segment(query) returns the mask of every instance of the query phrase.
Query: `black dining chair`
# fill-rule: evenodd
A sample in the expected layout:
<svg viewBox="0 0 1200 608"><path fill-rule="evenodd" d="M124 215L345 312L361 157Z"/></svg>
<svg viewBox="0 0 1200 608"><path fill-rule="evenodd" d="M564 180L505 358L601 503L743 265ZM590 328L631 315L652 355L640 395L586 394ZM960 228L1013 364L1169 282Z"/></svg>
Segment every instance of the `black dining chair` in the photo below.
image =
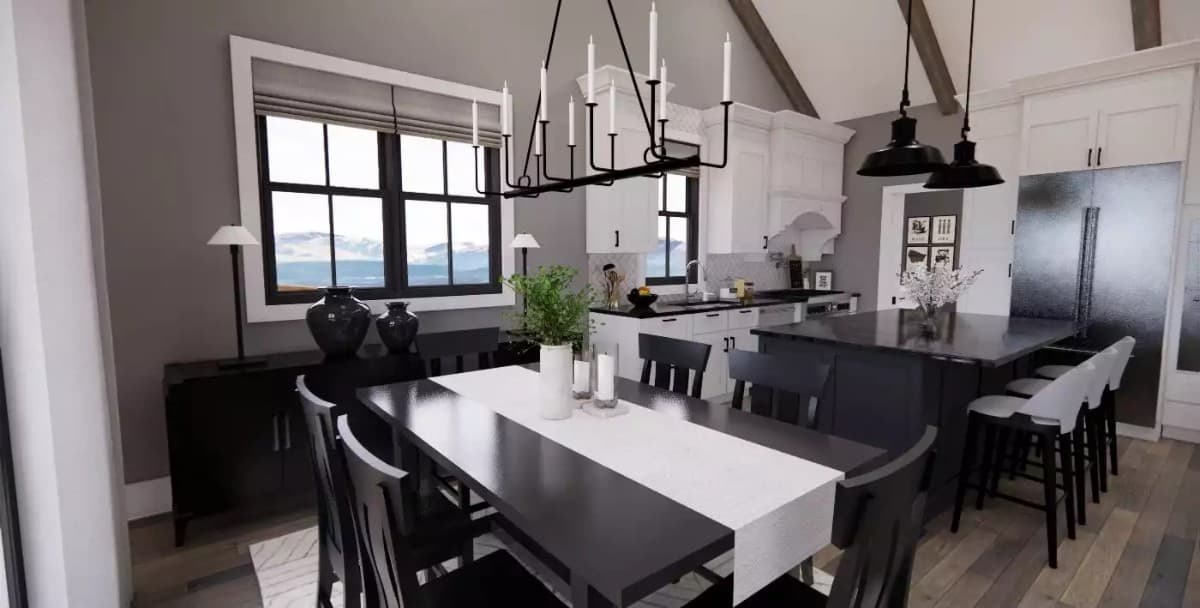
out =
<svg viewBox="0 0 1200 608"><path fill-rule="evenodd" d="M478 369L491 368L494 364L494 356L498 349L499 327L478 328L417 335L415 341L418 355L427 363L429 377L443 375L442 359L454 358L456 372L445 373L461 373L466 371L465 356L476 355Z"/></svg>
<svg viewBox="0 0 1200 608"><path fill-rule="evenodd" d="M743 409L746 385L751 384L749 410L754 413L765 415L778 420L795 423L810 429L817 428L820 401L827 389L831 365L811 356L786 354L768 354L734 349L729 352L729 376L736 381L731 406L736 409ZM794 419L787 410L794 406L797 411Z"/></svg>
<svg viewBox="0 0 1200 608"><path fill-rule="evenodd" d="M711 350L711 345L690 341L642 333L638 335L639 345L639 357L644 360L639 382L696 398L700 398L704 373ZM688 387L689 375L693 376L689 393ZM654 379L651 384L652 371Z"/></svg>
<svg viewBox="0 0 1200 608"><path fill-rule="evenodd" d="M904 607L907 603L914 557L923 521L927 493L931 480L935 455L933 448L937 435L936 427L927 426L924 435L915 445L895 460L874 471L837 484L831 543L843 550L829 597L789 575L782 576L739 604L740 608L774 608L780 606L843 608L874 607ZM724 608L732 605L733 578L727 577L687 604L686 608Z"/></svg>
<svg viewBox="0 0 1200 608"><path fill-rule="evenodd" d="M427 535L414 516L416 496L406 472L384 463L369 452L356 440L345 418L339 418L338 428L345 450L349 483L352 495L356 538L361 549L367 606L386 608L452 606L458 608L488 607L501 605L537 608L561 608L565 606L539 581L527 571L505 550L497 551L421 585L416 576L421 564L413 545L414 539Z"/></svg>

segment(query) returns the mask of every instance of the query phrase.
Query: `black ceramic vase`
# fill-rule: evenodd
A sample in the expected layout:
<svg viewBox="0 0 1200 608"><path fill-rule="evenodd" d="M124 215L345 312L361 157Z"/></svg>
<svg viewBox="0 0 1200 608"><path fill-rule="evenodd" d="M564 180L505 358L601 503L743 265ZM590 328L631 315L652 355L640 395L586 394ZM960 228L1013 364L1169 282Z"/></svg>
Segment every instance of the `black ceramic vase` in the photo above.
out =
<svg viewBox="0 0 1200 608"><path fill-rule="evenodd" d="M395 301L387 303L387 311L376 317L376 325L379 336L391 354L407 354L419 328L419 320L416 315L408 311L406 302Z"/></svg>
<svg viewBox="0 0 1200 608"><path fill-rule="evenodd" d="M357 352L363 341L370 326L371 314L369 307L352 295L352 289L348 287L324 287L325 296L310 307L306 314L306 323L311 333L321 350L329 357L341 357L350 356Z"/></svg>

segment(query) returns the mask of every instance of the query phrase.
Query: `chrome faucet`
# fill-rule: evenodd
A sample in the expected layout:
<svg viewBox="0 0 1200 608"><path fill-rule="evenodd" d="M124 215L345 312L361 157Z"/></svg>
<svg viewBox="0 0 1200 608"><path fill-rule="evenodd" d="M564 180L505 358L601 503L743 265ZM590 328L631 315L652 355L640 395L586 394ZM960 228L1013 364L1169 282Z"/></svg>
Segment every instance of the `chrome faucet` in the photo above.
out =
<svg viewBox="0 0 1200 608"><path fill-rule="evenodd" d="M690 302L693 295L694 295L690 287L690 271L694 265L698 268L697 278L696 282L697 286L697 295L699 292L699 287L700 281L699 276L701 272L704 272L704 268L698 259L693 259L685 264L685 303Z"/></svg>

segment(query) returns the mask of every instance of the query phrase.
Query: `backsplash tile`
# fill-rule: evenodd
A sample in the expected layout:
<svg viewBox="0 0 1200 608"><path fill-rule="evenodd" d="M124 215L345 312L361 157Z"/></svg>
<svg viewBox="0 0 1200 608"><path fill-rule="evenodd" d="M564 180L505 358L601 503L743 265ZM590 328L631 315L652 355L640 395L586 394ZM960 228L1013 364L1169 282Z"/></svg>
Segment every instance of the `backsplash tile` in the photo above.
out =
<svg viewBox="0 0 1200 608"><path fill-rule="evenodd" d="M618 272L625 275L626 279L622 287L622 292L627 292L631 289L642 284L644 273L644 254L617 254L588 254L588 280L590 285L597 290L598 295L603 294L606 282L603 271L603 266L610 263L615 265Z"/></svg>
<svg viewBox="0 0 1200 608"><path fill-rule="evenodd" d="M788 288L789 282L787 261L778 264L767 259L765 254L709 254L704 262L706 291L715 292L724 287L732 287L734 280L740 278L754 281L756 290Z"/></svg>

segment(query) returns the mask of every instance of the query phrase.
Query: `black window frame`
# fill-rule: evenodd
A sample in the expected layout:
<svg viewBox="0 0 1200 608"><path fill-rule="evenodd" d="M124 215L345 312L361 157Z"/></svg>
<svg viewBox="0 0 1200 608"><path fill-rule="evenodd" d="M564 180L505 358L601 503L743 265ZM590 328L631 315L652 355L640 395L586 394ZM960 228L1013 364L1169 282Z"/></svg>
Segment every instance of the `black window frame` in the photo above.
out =
<svg viewBox="0 0 1200 608"><path fill-rule="evenodd" d="M314 302L324 295L319 288L308 291L279 291L276 274L272 192L289 192L324 195L328 197L329 210L331 279L336 286L337 261L335 251L332 197L339 195L380 198L382 203L385 287L354 287L356 296L367 300L464 296L502 293L500 195L466 196L448 194L448 165L446 140L442 140L443 194L403 191L400 147L402 137L393 133L378 132L380 186L378 190L335 186L275 182L270 179L266 115L260 114L255 117L259 175L265 300L267 305L276 305ZM446 285L408 285L405 223L405 204L407 200L445 202L447 217L448 264ZM452 203L479 204L489 207L488 227L489 237L489 283L454 285ZM498 150L484 147L485 179L483 190L491 192L498 190L499 158ZM323 126L326 185L329 181L328 125L334 123L311 121Z"/></svg>
<svg viewBox="0 0 1200 608"><path fill-rule="evenodd" d="M698 259L699 205L699 178L684 174L677 174L685 178L685 211L667 211L667 185L669 181L665 175L660 179L660 195L662 202L657 212L655 223L659 217L674 218L684 218L688 220L687 248L686 258L688 261ZM686 274L672 275L669 249L664 251L664 266L667 276L659 277L645 276L646 285L681 285L696 281L696 268L691 268ZM669 247L671 223L668 218L666 243ZM654 229L657 235L657 223Z"/></svg>

